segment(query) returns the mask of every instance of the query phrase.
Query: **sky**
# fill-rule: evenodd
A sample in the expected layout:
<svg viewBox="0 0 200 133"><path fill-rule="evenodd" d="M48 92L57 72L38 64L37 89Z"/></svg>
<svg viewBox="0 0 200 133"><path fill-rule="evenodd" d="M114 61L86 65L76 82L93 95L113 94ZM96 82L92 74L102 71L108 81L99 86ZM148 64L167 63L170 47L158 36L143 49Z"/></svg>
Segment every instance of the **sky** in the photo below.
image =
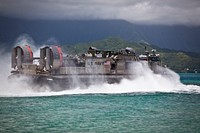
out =
<svg viewBox="0 0 200 133"><path fill-rule="evenodd" d="M200 0L0 0L0 16L4 16L8 17L28 19L34 19L57 20L99 20L116 19L120 19L125 20L129 22L139 24L172 25L179 25L200 26Z"/></svg>

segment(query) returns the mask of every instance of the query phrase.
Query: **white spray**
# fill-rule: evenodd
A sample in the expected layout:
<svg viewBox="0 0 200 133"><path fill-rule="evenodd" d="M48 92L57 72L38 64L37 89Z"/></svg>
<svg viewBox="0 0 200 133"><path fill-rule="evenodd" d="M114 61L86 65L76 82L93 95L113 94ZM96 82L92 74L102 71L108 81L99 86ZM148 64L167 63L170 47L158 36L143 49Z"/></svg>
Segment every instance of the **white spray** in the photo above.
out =
<svg viewBox="0 0 200 133"><path fill-rule="evenodd" d="M184 85L180 82L179 77L176 73L166 68L162 68L164 73L160 74L156 74L151 71L151 70L146 64L138 62L133 65L134 76L132 80L124 79L118 84L106 84L106 83L99 85L93 85L83 89L79 87L80 88L76 88L68 90L67 89L63 91L57 92L49 91L51 90L47 87L31 86L26 82L24 81L27 81L26 77L16 78L14 82L10 82L6 79L10 74L10 58L9 54L3 55L1 53L1 58L0 63L2 67L1 66L0 73L0 79L1 83L0 90L0 96L7 96L5 97L14 96L47 96L54 95L77 94L92 94L99 93L103 94L122 93L138 93L142 92L143 93L166 92L171 92L180 93L184 92L189 93L200 93L200 88L199 86L191 85Z"/></svg>
<svg viewBox="0 0 200 133"><path fill-rule="evenodd" d="M11 69L10 65L11 57L11 53L5 53L7 54L0 53L0 58L1 56L0 63L0 79L1 83L0 88L0 96L6 97L15 96L48 96L55 95L78 94L92 94L99 93L104 94L127 93L148 93L161 92L188 93L200 93L200 86L192 85L185 85L180 82L179 75L174 72L171 70L166 68L158 67L160 73L156 74L150 69L146 63L138 62L133 63L132 68L133 75L133 79L132 80L124 79L119 83L113 84L107 84L105 83L100 85L96 85L88 86L86 89L84 86L84 89L80 87L68 90L67 89L63 91L55 92L51 91L48 87L44 86L30 86L30 85L27 81L27 77L16 78L13 82L10 82L7 78L10 74ZM38 51L34 52L38 53Z"/></svg>

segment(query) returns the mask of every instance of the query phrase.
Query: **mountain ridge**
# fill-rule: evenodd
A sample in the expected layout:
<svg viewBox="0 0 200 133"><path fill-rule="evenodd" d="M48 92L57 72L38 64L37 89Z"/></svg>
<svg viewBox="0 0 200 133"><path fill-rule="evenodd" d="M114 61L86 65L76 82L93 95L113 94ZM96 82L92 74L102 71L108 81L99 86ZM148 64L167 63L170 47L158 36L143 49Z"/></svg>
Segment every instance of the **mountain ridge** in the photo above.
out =
<svg viewBox="0 0 200 133"><path fill-rule="evenodd" d="M27 20L11 18L0 17L0 42L8 44L13 44L19 36L27 34L33 38L36 44L40 45L52 40L59 42L61 44L71 44L71 45L82 42L91 42L97 40L101 40L108 37L118 37L122 38L127 41L138 42L142 40L149 43L160 47L169 49L182 50L190 52L196 52L200 53L200 48L199 44L200 40L200 27L176 26L149 25L139 25L133 24L123 20Z"/></svg>

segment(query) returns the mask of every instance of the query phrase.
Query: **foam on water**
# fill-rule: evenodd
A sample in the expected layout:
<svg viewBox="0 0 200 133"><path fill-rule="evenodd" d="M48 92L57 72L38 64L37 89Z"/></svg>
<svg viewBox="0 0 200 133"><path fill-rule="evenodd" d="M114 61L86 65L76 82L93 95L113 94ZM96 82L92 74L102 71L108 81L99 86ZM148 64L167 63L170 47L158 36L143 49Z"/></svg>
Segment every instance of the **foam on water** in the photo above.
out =
<svg viewBox="0 0 200 133"><path fill-rule="evenodd" d="M36 85L32 86L29 83L30 80L26 77L22 77L12 80L12 82L7 79L10 74L11 68L10 69L11 63L11 56L10 58L11 53L0 53L1 60L0 61L0 82L1 80L0 89L0 96L6 97L15 96L50 96L55 95L78 94L90 94L101 93L105 94L124 93L144 93L163 92L186 93L200 93L200 86L192 85L185 85L180 82L180 78L178 74L169 69L165 68L158 67L157 71L161 74L156 74L149 68L147 64L140 62L133 63L132 66L133 80L123 79L120 83L112 84L106 84L106 83L99 85L91 85L86 88L81 86L77 88L71 89L70 90L66 88L65 90L58 92L51 91L51 89L46 86L41 87ZM34 55L39 57L39 50L37 50L35 46L32 46L34 51ZM26 39L20 39L20 41L16 42L18 45L18 42L22 43L27 43Z"/></svg>
<svg viewBox="0 0 200 133"><path fill-rule="evenodd" d="M133 69L134 79L132 80L124 79L118 84L110 84L94 85L90 86L86 89L76 88L72 90L66 91L58 92L59 95L66 94L86 94L101 93L105 94L128 93L148 93L161 92L165 92L170 93L168 92L179 93L200 93L200 87L195 85L185 85L180 82L180 78L179 75L169 69L165 68L159 68L160 72L160 74L156 74L152 72L152 71L148 66L147 64L139 62L137 62L133 64ZM52 93L48 93L52 95L54 94Z"/></svg>
<svg viewBox="0 0 200 133"><path fill-rule="evenodd" d="M132 66L132 71L134 76L133 80L123 79L120 83L116 84L106 84L106 83L99 85L93 85L83 89L79 87L73 89L61 91L57 92L51 91L48 87L44 86L43 87L35 86L30 86L30 84L26 81L28 81L27 77L22 77L15 79L11 82L7 78L10 74L10 63L11 59L10 54L11 53L5 54L0 53L1 58L0 63L1 68L0 69L0 82L1 80L0 89L0 96L3 97L8 97L17 96L21 97L26 96L49 96L56 95L79 94L94 94L98 93L103 94L128 93L146 93L163 92L170 93L168 92L179 93L200 93L200 86L192 85L185 85L180 82L180 78L178 74L177 74L171 70L166 68L158 67L158 74L156 74L149 68L147 64L139 62L134 63Z"/></svg>

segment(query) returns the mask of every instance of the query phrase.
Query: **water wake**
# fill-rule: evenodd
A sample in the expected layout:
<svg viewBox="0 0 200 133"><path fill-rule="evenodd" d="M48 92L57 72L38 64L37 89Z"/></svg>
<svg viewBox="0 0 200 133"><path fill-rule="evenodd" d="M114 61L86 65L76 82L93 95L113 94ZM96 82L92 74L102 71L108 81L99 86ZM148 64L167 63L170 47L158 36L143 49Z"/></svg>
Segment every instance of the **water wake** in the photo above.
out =
<svg viewBox="0 0 200 133"><path fill-rule="evenodd" d="M178 74L169 69L160 67L157 68L157 73L155 73L149 68L147 64L139 62L137 62L132 65L133 79L134 80L123 79L120 83L116 84L106 84L106 83L99 85L95 85L89 86L86 88L80 88L80 87L68 90L67 89L62 91L57 92L51 91L51 89L46 86L31 86L27 79L27 77L22 77L14 79L11 83L7 78L10 74L10 54L2 54L0 53L1 58L0 63L1 67L0 72L0 79L1 83L0 88L0 96L3 97L8 97L17 96L21 97L26 96L24 97L31 96L49 96L56 95L79 94L108 94L131 93L147 93L162 92L171 93L169 92L178 93L200 93L200 86L192 85L185 85L180 82L180 78Z"/></svg>
<svg viewBox="0 0 200 133"><path fill-rule="evenodd" d="M133 78L132 80L124 79L119 83L113 84L109 84L105 83L100 85L93 85L86 87L84 87L80 83L79 87L69 90L67 87L65 90L57 92L52 91L47 86L31 85L31 81L26 77L22 77L14 79L11 81L7 79L10 74L10 64L11 60L10 53L2 53L0 50L0 58L1 56L0 64L1 68L0 69L0 82L1 80L0 89L0 97L10 97L17 96L21 97L26 96L24 97L31 96L49 96L56 95L79 94L94 94L98 93L103 94L129 93L152 93L157 92L190 93L200 93L200 86L192 85L185 85L180 82L180 78L178 74L167 68L157 67L156 74L151 70L146 63L138 62L133 63L131 69L132 67ZM28 43L33 45L34 55L39 56L39 51L34 45L34 43L31 38L26 39L27 37L22 36L22 38L19 38L16 43L24 44Z"/></svg>

